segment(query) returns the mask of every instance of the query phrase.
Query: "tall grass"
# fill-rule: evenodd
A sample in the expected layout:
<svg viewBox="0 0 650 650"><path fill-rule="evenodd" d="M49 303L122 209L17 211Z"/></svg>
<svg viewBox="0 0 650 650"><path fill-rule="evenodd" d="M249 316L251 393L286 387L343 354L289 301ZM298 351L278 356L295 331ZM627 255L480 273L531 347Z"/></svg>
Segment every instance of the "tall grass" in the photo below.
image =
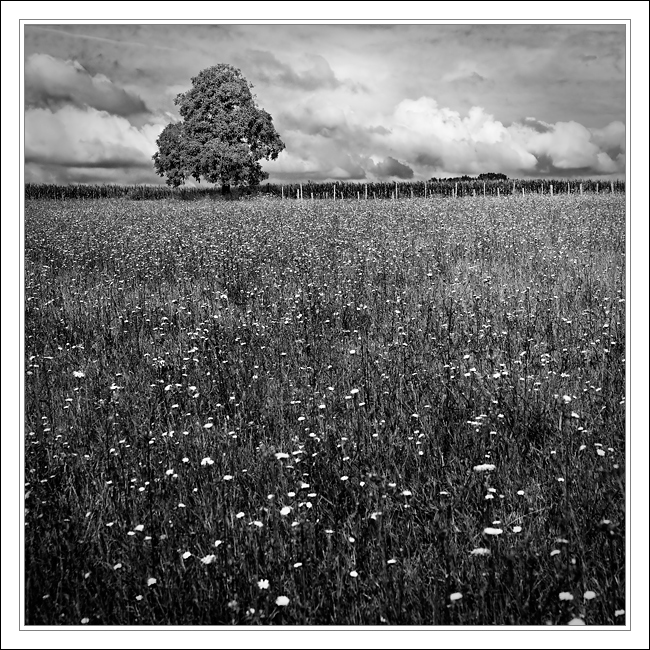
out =
<svg viewBox="0 0 650 650"><path fill-rule="evenodd" d="M240 203L153 201L27 202L25 226L25 483L26 622L30 624L409 624L518 625L566 624L576 616L588 624L623 624L625 604L625 359L624 196L610 194L390 201L292 202L259 199Z"/></svg>

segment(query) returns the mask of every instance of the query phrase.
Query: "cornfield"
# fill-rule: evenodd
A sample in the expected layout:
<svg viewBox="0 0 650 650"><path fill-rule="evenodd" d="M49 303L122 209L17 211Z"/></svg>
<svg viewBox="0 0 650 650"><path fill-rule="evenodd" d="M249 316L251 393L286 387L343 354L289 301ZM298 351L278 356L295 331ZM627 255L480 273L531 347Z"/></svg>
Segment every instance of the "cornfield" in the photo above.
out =
<svg viewBox="0 0 650 650"><path fill-rule="evenodd" d="M418 198L442 196L455 196L464 197L476 195L503 196L518 194L625 193L625 181L568 180L558 179L552 180L528 179L524 180L480 180L374 183L339 182L292 184L264 184L254 188L240 188L232 190L236 197L274 196L289 199L335 199L373 199ZM193 200L221 196L221 188L212 186L206 187L184 187L174 188L164 185L62 185L26 183L25 194L26 199L67 200L77 199L90 200L105 198L121 198L129 200L161 200L173 198L181 200Z"/></svg>

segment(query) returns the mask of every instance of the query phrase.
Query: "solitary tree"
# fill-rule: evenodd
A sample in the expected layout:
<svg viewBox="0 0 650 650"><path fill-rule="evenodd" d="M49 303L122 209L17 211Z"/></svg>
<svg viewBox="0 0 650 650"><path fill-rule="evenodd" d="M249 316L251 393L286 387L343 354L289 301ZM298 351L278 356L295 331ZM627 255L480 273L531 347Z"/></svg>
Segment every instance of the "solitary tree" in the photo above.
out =
<svg viewBox="0 0 650 650"><path fill-rule="evenodd" d="M269 175L261 169L260 159L275 160L285 146L275 130L270 114L256 105L254 96L251 92L252 85L243 77L241 71L227 64L219 64L202 71L192 79L192 88L176 97L175 101L183 121L167 125L157 140L158 150L153 157L156 174L166 177L166 183L175 187L182 185L189 176L198 181L202 178L209 182L221 184L223 193L230 193L230 186L256 186Z"/></svg>

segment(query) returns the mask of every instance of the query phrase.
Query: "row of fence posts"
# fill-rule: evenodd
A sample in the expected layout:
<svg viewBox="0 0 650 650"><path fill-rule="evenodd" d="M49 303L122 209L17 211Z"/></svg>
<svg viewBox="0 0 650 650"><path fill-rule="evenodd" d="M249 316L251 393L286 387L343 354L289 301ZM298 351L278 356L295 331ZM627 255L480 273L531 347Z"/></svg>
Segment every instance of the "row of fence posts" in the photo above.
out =
<svg viewBox="0 0 650 650"><path fill-rule="evenodd" d="M296 190L296 199L302 200L304 199L302 183ZM399 190L397 182L395 184L395 191L391 193L391 199L396 201L399 197ZM453 198L458 198L458 183L456 181L452 194ZM368 187L365 183L364 190L364 199L368 200ZM554 195L554 186L550 183L549 190L550 197ZM427 198L427 184L425 181L424 188L424 198ZM569 182L567 182L567 194L571 194L571 187ZM579 193L583 195L583 183L579 184ZM333 199L336 200L336 185L333 186ZM614 192L614 183L610 182L610 190L613 195ZM513 196L516 192L516 185L513 181L512 192ZM486 184L484 181L483 186L483 196L486 196ZM281 198L284 199L284 186L281 186ZM597 181L596 186L595 193L599 194L599 184ZM412 187L410 192L412 200L414 197L414 192ZM521 189L522 196L525 196L525 189L523 186ZM497 197L500 197L500 188L497 186ZM476 196L476 189L472 188L472 196ZM360 192L357 192L357 199L360 200ZM314 200L314 195L311 191L311 200ZM373 199L376 199L376 193L373 191ZM328 193L326 192L324 197L328 198Z"/></svg>

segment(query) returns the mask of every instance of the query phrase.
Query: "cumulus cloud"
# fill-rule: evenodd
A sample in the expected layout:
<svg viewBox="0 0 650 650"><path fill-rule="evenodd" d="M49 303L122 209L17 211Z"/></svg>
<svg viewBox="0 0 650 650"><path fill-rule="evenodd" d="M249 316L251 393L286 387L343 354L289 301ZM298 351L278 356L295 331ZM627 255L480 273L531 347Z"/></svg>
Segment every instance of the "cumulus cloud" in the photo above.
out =
<svg viewBox="0 0 650 650"><path fill-rule="evenodd" d="M122 116L127 116L148 111L147 107L141 98L113 83L109 78L102 74L91 75L79 62L70 60L65 61L45 54L35 53L28 57L25 64L25 104L32 107L57 108L69 103L79 107L88 106Z"/></svg>
<svg viewBox="0 0 650 650"><path fill-rule="evenodd" d="M25 30L25 97L27 110L48 109L55 116L65 106L101 111L128 119L133 131L125 123L120 156L111 131L86 132L86 142L69 144L58 140L60 149L83 166L73 168L77 179L94 165L131 161L136 145L155 121L164 124L179 118L173 98L190 87L190 79L202 69L218 62L232 62L254 84L260 105L269 111L287 149L278 160L263 163L272 180L321 178L386 179L409 173L391 160L412 170L414 179L498 171L517 176L625 174L625 25L278 25L28 25ZM59 173L63 166L47 163L50 154L42 147L39 161L28 164L32 172ZM128 183L137 168L149 174L150 168L128 166L122 177ZM95 167L98 179L109 178L109 167Z"/></svg>
<svg viewBox="0 0 650 650"><path fill-rule="evenodd" d="M25 160L34 178L40 173L63 174L63 168L70 168L102 170L121 170L122 176L127 175L134 169L153 169L152 156L156 149L155 142L163 127L158 124L147 124L137 129L124 118L88 107L82 109L69 105L54 111L47 108L27 109L25 117ZM93 177L99 177L102 173L96 170Z"/></svg>
<svg viewBox="0 0 650 650"><path fill-rule="evenodd" d="M287 181L341 179L350 180L423 179L433 176L502 172L512 176L578 176L621 174L625 172L625 125L617 120L600 129L590 129L577 121L547 122L528 115L506 126L479 105L462 112L442 105L429 96L399 101L390 112L372 109L365 94L355 96L361 103L334 100L327 94L340 89L347 83L338 78L324 58L310 55L297 66L285 64L268 52L247 51L248 63L255 65L259 79L298 93L299 100L274 114L276 126L288 148L276 160L262 163L273 180ZM156 150L155 141L165 123L175 118L168 112L150 113L141 98L100 74L92 75L76 61L35 54L27 59L25 71L26 127L25 147L28 179L57 178L59 183L123 178L124 182L162 182L153 174L151 157ZM448 73L446 84L479 82L475 64L462 64ZM165 90L170 96L185 88L173 84Z"/></svg>
<svg viewBox="0 0 650 650"><path fill-rule="evenodd" d="M353 152L346 151L334 140L320 139L317 146L309 146L310 137L297 133L293 133L284 138L287 148L280 153L276 161L263 162L264 169L272 173L274 179L290 182L305 180L362 180L366 178L366 174L363 157Z"/></svg>
<svg viewBox="0 0 650 650"><path fill-rule="evenodd" d="M388 144L403 160L416 162L437 172L462 173L480 173L484 171L511 171L535 167L536 160L524 147L512 139L506 127L479 107L472 107L464 118L459 112L438 105L433 98L423 97L417 100L404 100L398 104L392 117L392 134L386 138Z"/></svg>
<svg viewBox="0 0 650 650"><path fill-rule="evenodd" d="M431 97L422 97L416 100L406 99L398 103L390 115L376 116L373 127L359 120L352 110L313 98L279 115L278 124L288 130L287 147L294 159L309 159L310 175L327 174L336 167L338 179L347 170L348 178L368 177L377 179L394 178L427 178L433 175L477 174L487 172L501 172L513 176L558 175L599 175L625 172L625 125L615 121L602 129L589 129L576 121L549 123L530 116L506 126L479 106L472 107L464 115L457 111L440 105ZM276 172L271 162L266 169Z"/></svg>
<svg viewBox="0 0 650 650"><path fill-rule="evenodd" d="M525 125L515 124L508 128L512 138L537 158L536 170L549 172L558 171L568 173L610 174L624 171L625 160L622 153L624 149L625 127L620 123L612 123L603 129L593 131L574 121L558 122L549 126L548 130L542 133L536 130L532 130ZM615 155L614 159L607 151L608 148Z"/></svg>
<svg viewBox="0 0 650 650"><path fill-rule="evenodd" d="M626 129L622 123L613 123L604 129L592 131L574 121L551 124L531 118L506 126L479 107L472 107L464 117L456 111L439 106L432 98L423 97L417 100L404 100L397 106L393 116L394 123L393 132L387 139L393 150L399 153L400 159L425 164L430 163L441 171L474 174L490 171L523 174L544 173L544 164L549 171L561 170L568 172L603 174L622 172L624 168L624 156L612 158L606 149L620 153Z"/></svg>
<svg viewBox="0 0 650 650"><path fill-rule="evenodd" d="M337 105L327 102L315 104L311 103L303 103L292 109L281 112L278 116L277 123L282 128L301 132L310 135L320 135L324 137L332 137L336 135L349 135L352 130L343 109Z"/></svg>
<svg viewBox="0 0 650 650"><path fill-rule="evenodd" d="M612 158L618 158L620 155L624 160L624 156L626 149L626 144L625 137L626 133L624 124L619 121L613 121L605 127L601 129L591 129L592 140L598 147Z"/></svg>

